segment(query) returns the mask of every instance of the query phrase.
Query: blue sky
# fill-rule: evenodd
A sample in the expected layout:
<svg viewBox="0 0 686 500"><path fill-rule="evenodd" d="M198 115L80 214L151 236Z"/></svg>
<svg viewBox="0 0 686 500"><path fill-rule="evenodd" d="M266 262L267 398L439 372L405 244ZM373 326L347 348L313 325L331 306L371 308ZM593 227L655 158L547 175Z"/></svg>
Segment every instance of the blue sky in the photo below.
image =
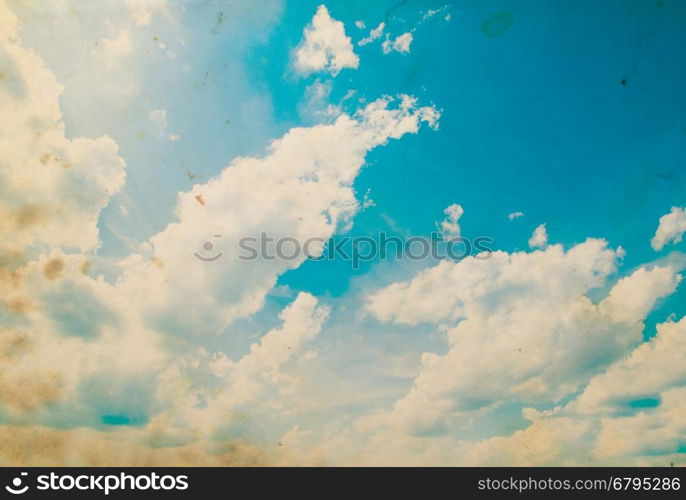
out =
<svg viewBox="0 0 686 500"><path fill-rule="evenodd" d="M372 153L355 184L359 193L370 192L377 204L356 218L354 234L365 235L391 230L384 215L409 234L429 234L442 208L458 200L467 211L462 230L469 236L486 235L493 237L497 248L507 250L525 249L529 233L541 222L546 222L551 239L569 246L590 236L603 237L627 250L624 266L630 269L654 256L648 240L654 231L654 221L670 207L680 203L686 188L681 166L686 148L683 118L685 99L679 90L686 71L679 48L686 40L679 20L686 12L676 3L612 2L599 5L594 2L488 2L436 5L429 2L378 2L370 9L366 2L330 5L332 15L352 26L355 20L364 19L371 28L391 15L388 30L394 34L417 28L411 54L385 56L374 43L359 49L364 60L359 69L336 79L331 99L340 98L351 88L367 96L406 91L442 108L441 133L415 136ZM292 5L284 11L284 23L275 28L264 51L274 55L272 45L282 47L281 64L255 65L255 80L270 86L276 116L287 123L299 123L293 104L315 77L302 80L287 79L287 53L298 44L307 9ZM337 294L344 292L351 268L345 263L320 262L284 277L284 282L306 289ZM486 36L483 23L499 13L511 13L513 23L499 36ZM423 12L444 7L442 14L422 22ZM506 215L521 210L526 217L511 223ZM367 32L351 28L349 33L360 38ZM321 272L335 273L323 283ZM260 59L260 48L249 60Z"/></svg>
<svg viewBox="0 0 686 500"><path fill-rule="evenodd" d="M26 452L21 464L104 464L94 450L107 447L113 464L184 464L191 449L197 464L482 464L525 465L585 463L636 465L682 464L686 399L682 358L686 348L683 235L686 230L684 54L686 6L676 1L571 2L283 1L112 0L96 4L50 1L39 5L0 0L0 93L10 111L0 124L1 214L8 221L0 243L0 284L7 284L0 311L4 336L0 354L8 369L0 378L0 432L14 433L19 444L42 435L67 440L69 453L42 457ZM237 241L263 232L281 238L428 237L442 227L464 238L489 237L492 255L455 261L372 259L355 269L348 260L238 260ZM210 264L194 257L208 240L224 257Z"/></svg>

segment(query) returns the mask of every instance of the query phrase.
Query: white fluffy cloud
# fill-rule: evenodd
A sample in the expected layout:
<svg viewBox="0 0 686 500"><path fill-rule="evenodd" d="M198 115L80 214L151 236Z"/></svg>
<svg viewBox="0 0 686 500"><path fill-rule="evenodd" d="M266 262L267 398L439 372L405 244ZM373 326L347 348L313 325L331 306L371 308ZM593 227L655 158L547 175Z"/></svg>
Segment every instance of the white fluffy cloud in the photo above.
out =
<svg viewBox="0 0 686 500"><path fill-rule="evenodd" d="M570 407L575 411L586 413L603 413L617 411L632 401L642 401L654 400L658 403L662 392L672 387L686 384L686 319L682 318L680 322L666 322L657 326L657 335L648 342L640 345L626 358L614 364L604 373L592 379L584 391ZM637 288L634 293L645 293Z"/></svg>
<svg viewBox="0 0 686 500"><path fill-rule="evenodd" d="M187 369L172 366L162 378L164 382L158 395L159 401L175 401L172 416L183 424L182 432L193 430L207 437L222 429L229 429L236 424L233 416L249 410L256 429L260 426L258 420L266 413L274 426L277 415L286 416L297 404L297 400L292 397L300 382L297 377L289 373L289 368L300 362L306 362L309 343L320 333L323 323L328 315L328 308L317 305L317 300L310 294L302 293L280 313L282 325L266 333L259 342L252 345L248 353L235 363L219 353L211 356L201 351L191 358L196 367L207 367L208 371L200 376L192 376ZM197 405L198 400L204 401L202 405ZM179 394L184 394L185 398L179 398Z"/></svg>
<svg viewBox="0 0 686 500"><path fill-rule="evenodd" d="M555 402L579 389L589 376L623 355L640 342L645 317L657 299L673 292L679 282L678 269L669 266L638 270L615 285L605 299L595 304L585 295L592 289L601 286L615 269L617 256L602 240L590 239L565 251L558 244L533 253L514 253L494 252L489 260L465 259L459 262L443 262L407 282L394 284L372 295L366 308L380 320L409 324L428 322L444 325L448 348L444 354L423 353L421 370L408 394L396 402L390 411L361 419L361 427L367 430L391 426L412 434L441 431L455 425L471 413L510 401L528 403Z"/></svg>
<svg viewBox="0 0 686 500"><path fill-rule="evenodd" d="M392 39L391 34L387 34L384 40L381 44L381 47L384 54L388 54L393 51L396 51L402 54L406 54L410 53L410 46L413 40L413 35L412 31L404 33ZM371 43L379 39L383 34L386 27L385 22L381 22L378 26L370 31L368 36L358 41L358 46L363 46Z"/></svg>
<svg viewBox="0 0 686 500"><path fill-rule="evenodd" d="M664 465L684 463L678 448L686 436L686 372L683 361L686 356L686 319L676 322L670 321L657 325L657 335L648 342L640 344L626 357L618 360L603 373L593 378L581 394L565 406L556 408L548 412L523 411L532 422L530 426L510 436L496 437L466 446L468 463L472 465L539 465L564 464L577 465L585 463L604 464Z"/></svg>
<svg viewBox="0 0 686 500"><path fill-rule="evenodd" d="M369 150L408 133L417 133L422 122L437 127L438 112L434 108L417 106L416 99L403 95L398 99L383 98L372 102L352 116L342 114L333 124L293 129L271 144L268 155L263 158L239 158L215 178L179 196L176 221L150 239L150 255L134 255L124 264L126 271L118 285L130 296L135 296L141 310L159 328L184 337L215 332L236 319L250 315L261 309L265 295L274 285L279 275L300 265L307 256L303 253L292 259L239 259L239 239L247 237L259 238L262 232L275 239L289 237L301 242L314 238L326 241L338 229L347 224L359 207L352 185ZM197 252L211 259L221 251L222 256L214 262L206 262L196 257ZM207 242L213 243L213 252L205 252L202 245Z"/></svg>
<svg viewBox="0 0 686 500"><path fill-rule="evenodd" d="M65 138L59 102L61 87L41 59L21 44L16 19L0 0L0 91L11 118L0 119L0 325L0 418L7 424L0 427L0 463L11 465L296 464L557 464L635 460L648 463L676 455L686 435L686 373L684 369L686 319L661 323L653 340L642 342L643 323L657 299L673 292L680 280L680 265L670 260L639 268L610 287L604 299L596 300L624 253L593 239L567 249L538 238L538 252L494 252L490 258L445 262L369 295L364 309L390 329L397 327L444 340L442 347L422 347L421 362L404 364L402 378L415 377L408 392L398 384L395 404L357 421L351 412L323 424L335 378L357 390L355 377L346 378L318 358L321 340L332 333L330 309L308 293L301 293L279 312L278 322L262 329L247 320L235 328L254 340L244 351L226 348L226 326L259 311L278 277L304 260L239 260L237 239L265 232L273 237L326 238L350 224L360 205L352 186L369 150L427 126L437 128L439 112L409 96L377 99L353 114L329 113L330 124L292 128L260 157L237 158L215 177L180 194L174 220L128 259L108 264L110 276L94 275L89 264L99 243L98 214L124 181L124 164L112 139ZM321 6L300 47L323 52L325 61L310 53L305 72L324 71L333 74L359 63L341 25ZM135 51L135 34L115 23L99 39L98 52L113 66ZM125 2L129 28L150 24L152 14L165 12L165 2ZM662 219L653 242L661 248L680 239L680 208ZM549 408L522 412L529 425L507 436L503 434L501 406ZM460 205L448 206L441 228L446 234L459 235ZM156 105L141 112L165 136L167 113ZM479 441L469 434L482 420L495 422ZM310 88L315 97L327 97L329 85L316 82ZM216 262L203 262L193 254L223 253ZM375 386L375 402L387 403L390 393ZM302 418L307 406L317 408L315 418ZM408 50L411 38L392 50ZM310 395L314 386L326 396Z"/></svg>
<svg viewBox="0 0 686 500"><path fill-rule="evenodd" d="M530 248L543 248L547 245L548 237L545 224L540 224L542 225L537 226L528 242Z"/></svg>
<svg viewBox="0 0 686 500"><path fill-rule="evenodd" d="M316 72L327 72L335 76L344 68L357 68L359 64L359 58L354 52L350 37L346 35L343 23L332 18L325 6L321 5L317 10L310 25L304 29L302 42L296 50L294 64L296 70L304 74L308 74Z"/></svg>
<svg viewBox="0 0 686 500"><path fill-rule="evenodd" d="M22 260L21 252L35 245L59 246L88 251L99 244L97 221L100 212L110 198L124 183L124 161L118 156L116 143L107 136L96 139L80 138L66 139L59 104L62 87L37 55L23 47L17 35L17 19L2 2L0 6L0 35L2 47L0 54L0 93L3 99L3 112L0 120L0 261L10 262Z"/></svg>
<svg viewBox="0 0 686 500"><path fill-rule="evenodd" d="M279 275L301 264L305 256L293 259L238 261L238 238L267 232L271 237L321 238L322 242L348 223L359 207L352 184L371 149L417 131L423 123L437 129L439 113L431 107L420 107L412 96L386 97L372 102L352 115L341 114L333 124L293 129L271 144L265 157L238 158L213 179L179 195L176 219L134 254L119 262L107 262L109 277L91 275L89 251L98 247L97 217L111 195L124 181L124 164L112 139L66 139L59 106L60 86L39 57L23 47L16 36L17 18L0 2L0 32L4 49L1 93L7 94L8 119L0 122L0 160L2 164L3 258L35 244L36 252L0 267L0 316L3 326L0 347L3 368L0 378L0 415L5 422L46 424L56 421L69 426L104 428L115 423L139 428L141 439L187 438L177 425L189 411L198 417L188 428L219 429L236 423L224 414L236 406L254 405L255 412L288 411L283 402L299 383L286 369L294 363L311 361L315 355L308 345L319 332L328 312L310 294L301 294L281 314L282 326L270 330L240 360L232 361L226 353L194 348L199 344L211 343L231 321L257 312ZM213 264L199 260L194 254L208 252L208 240L224 255ZM126 37L109 39L113 57L127 57ZM148 116L162 133L166 125L167 112L158 108ZM186 367L209 373L189 388ZM135 18L144 25L152 14L143 9ZM190 402L182 412L174 401ZM201 405L194 409L199 392L204 398Z"/></svg>
<svg viewBox="0 0 686 500"><path fill-rule="evenodd" d="M460 236L460 226L458 222L464 213L462 206L458 204L452 204L445 209L446 218L440 223L439 227L440 231L444 238L449 239L455 238Z"/></svg>
<svg viewBox="0 0 686 500"><path fill-rule="evenodd" d="M594 450L595 456L599 459L624 459L628 457L655 456L660 457L676 455L678 460L683 460L681 445L686 437L686 389L681 378L681 386L667 389L660 394L659 407L652 410L641 411L633 415L624 417L608 417L601 420L601 428ZM680 350L682 361L685 354L684 349ZM653 366L646 366L645 369L656 368ZM658 371L665 368L661 366Z"/></svg>
<svg viewBox="0 0 686 500"><path fill-rule="evenodd" d="M358 41L358 46L363 46L368 44L376 40L381 37L385 28L385 23L381 22L377 27L371 30L368 36Z"/></svg>
<svg viewBox="0 0 686 500"><path fill-rule="evenodd" d="M456 463L469 466L518 466L523 467L548 466L552 464L559 466L587 464L593 440L589 434L593 428L592 423L568 417L552 419L537 419L524 429L517 431L512 436L497 436L473 443L464 443L461 448L465 455L456 458Z"/></svg>
<svg viewBox="0 0 686 500"><path fill-rule="evenodd" d="M6 292L0 301L0 320L5 327L0 355L4 369L0 379L0 412L6 420L20 422L27 418L34 422L68 421L70 425L97 426L101 423L97 408L114 414L131 406L114 387L126 387L133 378L141 382L137 389L129 391L131 395L146 388L146 375L160 370L168 359L158 334L145 326L127 299L101 277L94 279L87 274L88 260L82 255L69 255L54 249L49 255L43 255L11 273L4 272L0 280L0 286ZM89 393L108 385L104 380L109 380L110 398L104 402L110 408L85 403ZM146 409L138 405L135 412L144 416ZM84 391L92 383L92 388Z"/></svg>
<svg viewBox="0 0 686 500"><path fill-rule="evenodd" d="M388 35L382 44L382 49L385 55L392 51L396 51L402 54L406 54L410 52L410 46L413 40L413 36L411 32L407 32L400 35L393 40L392 41Z"/></svg>
<svg viewBox="0 0 686 500"><path fill-rule="evenodd" d="M652 248L657 251L661 250L669 243L675 244L681 242L683 235L686 231L686 208L672 207L671 212L660 217L659 224L654 236L651 241Z"/></svg>

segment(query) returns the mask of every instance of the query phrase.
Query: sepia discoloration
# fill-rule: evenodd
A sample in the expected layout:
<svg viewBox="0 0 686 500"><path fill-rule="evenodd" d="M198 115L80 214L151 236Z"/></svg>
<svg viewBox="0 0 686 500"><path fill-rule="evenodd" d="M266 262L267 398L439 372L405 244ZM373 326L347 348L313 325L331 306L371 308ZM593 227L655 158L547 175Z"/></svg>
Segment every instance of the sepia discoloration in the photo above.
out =
<svg viewBox="0 0 686 500"><path fill-rule="evenodd" d="M80 265L79 270L82 274L87 275L91 270L92 266L90 262L86 260Z"/></svg>
<svg viewBox="0 0 686 500"><path fill-rule="evenodd" d="M11 289L16 289L21 286L22 278L20 271L16 270L9 270L4 267L0 267L0 291L8 291Z"/></svg>
<svg viewBox="0 0 686 500"><path fill-rule="evenodd" d="M18 229L28 228L37 224L46 218L47 214L47 208L34 204L27 204L18 210L15 215L15 223Z"/></svg>
<svg viewBox="0 0 686 500"><path fill-rule="evenodd" d="M35 308L31 300L27 298L16 298L7 302L7 306L9 311L14 314L25 314L29 312Z"/></svg>
<svg viewBox="0 0 686 500"><path fill-rule="evenodd" d="M24 364L27 356L31 354L34 345L25 333L9 329L1 329L0 334L0 364L3 368L0 372L0 406L19 414L34 410L43 405L58 401L61 397L63 392L63 384L61 375L57 371L49 370L38 367L27 371Z"/></svg>
<svg viewBox="0 0 686 500"><path fill-rule="evenodd" d="M23 250L18 250L6 249L4 250L0 250L0 275L4 272L10 269L15 269L25 262L26 258L26 252ZM3 279L1 275L0 278L0 286ZM0 235L2 232L2 228L0 225Z"/></svg>
<svg viewBox="0 0 686 500"><path fill-rule="evenodd" d="M9 357L26 354L30 347L30 343L27 337L24 333L2 327L0 330L0 359L6 361Z"/></svg>
<svg viewBox="0 0 686 500"><path fill-rule="evenodd" d="M43 268L43 273L45 277L49 280L55 280L60 278L64 269L64 261L59 258L53 258L46 263Z"/></svg>
<svg viewBox="0 0 686 500"><path fill-rule="evenodd" d="M55 155L50 153L45 153L39 159L41 164L45 165L56 164L61 166L62 168L67 169L73 165L71 163L65 160L61 159Z"/></svg>
<svg viewBox="0 0 686 500"><path fill-rule="evenodd" d="M275 465L276 461L269 458L267 451L239 442L222 445L219 452L208 451L206 443L200 441L178 446L157 448L143 444L146 435L141 435L138 440L121 432L103 432L86 429L58 430L38 425L28 426L13 426L9 425L0 427L0 465L21 463L26 466L121 466L125 464L138 467L153 466L253 466Z"/></svg>
<svg viewBox="0 0 686 500"><path fill-rule="evenodd" d="M0 403L15 412L22 413L29 412L47 404L59 401L63 393L63 386L61 376L58 372L46 371L26 374L10 375L4 373L0 373Z"/></svg>

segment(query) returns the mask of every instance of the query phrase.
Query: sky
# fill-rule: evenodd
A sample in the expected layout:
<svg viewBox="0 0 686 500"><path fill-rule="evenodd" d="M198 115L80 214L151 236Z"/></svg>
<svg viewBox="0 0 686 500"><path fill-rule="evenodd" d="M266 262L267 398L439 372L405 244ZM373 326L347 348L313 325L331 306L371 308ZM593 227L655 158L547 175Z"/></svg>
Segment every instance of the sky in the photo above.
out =
<svg viewBox="0 0 686 500"><path fill-rule="evenodd" d="M684 465L686 449L686 293L682 281L686 224L686 110L684 57L686 5L676 1L361 1L105 0L101 2L0 0L0 461L4 465ZM470 243L471 252L451 259L369 254L358 261L326 253L338 243L382 237ZM245 240L264 234L277 241L315 242L311 255L243 258Z"/></svg>

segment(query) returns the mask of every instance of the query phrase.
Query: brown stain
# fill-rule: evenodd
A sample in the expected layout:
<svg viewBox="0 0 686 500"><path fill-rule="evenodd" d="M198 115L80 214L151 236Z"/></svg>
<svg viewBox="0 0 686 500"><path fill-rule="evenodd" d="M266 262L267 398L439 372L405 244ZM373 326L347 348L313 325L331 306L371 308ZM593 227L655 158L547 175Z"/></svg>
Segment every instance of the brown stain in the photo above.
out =
<svg viewBox="0 0 686 500"><path fill-rule="evenodd" d="M7 307L10 312L14 314L21 315L25 314L30 311L34 309L32 302L26 298L16 298L7 302Z"/></svg>
<svg viewBox="0 0 686 500"><path fill-rule="evenodd" d="M153 256L150 260L151 262L159 268L161 269L164 268L164 263L162 260L155 256Z"/></svg>
<svg viewBox="0 0 686 500"><path fill-rule="evenodd" d="M15 376L4 373L0 377L0 401L14 410L22 413L31 411L45 405L59 401L63 394L63 382L60 374L55 371L37 372Z"/></svg>
<svg viewBox="0 0 686 500"><path fill-rule="evenodd" d="M45 277L49 280L54 280L60 278L64 269L64 261L59 258L53 258L46 263L43 268L43 273Z"/></svg>
<svg viewBox="0 0 686 500"><path fill-rule="evenodd" d="M3 267L0 267L0 289L14 289L18 288L21 284L21 276L18 271L14 270L9 270Z"/></svg>
<svg viewBox="0 0 686 500"><path fill-rule="evenodd" d="M0 252L0 269L7 268L16 268L24 264L27 258L25 250L9 249ZM0 221L0 234L5 230ZM2 276L0 276L0 284L2 284ZM2 217L0 214L0 219ZM0 274L2 274L1 270Z"/></svg>
<svg viewBox="0 0 686 500"><path fill-rule="evenodd" d="M199 194L195 196L195 198L198 202L199 203L203 206L207 205L206 204L204 199L202 195L203 194Z"/></svg>
<svg viewBox="0 0 686 500"><path fill-rule="evenodd" d="M89 273L92 267L90 262L86 260L81 265L79 269L81 273L85 275Z"/></svg>
<svg viewBox="0 0 686 500"><path fill-rule="evenodd" d="M67 431L59 431L40 426L3 426L0 430L0 444L1 456L9 463L20 464L30 460L34 463L40 463L48 465L57 465L53 457L68 457L69 440L65 438Z"/></svg>
<svg viewBox="0 0 686 500"><path fill-rule="evenodd" d="M61 159L55 155L50 153L46 153L41 156L39 160L41 164L46 165L50 163L56 163L62 166L62 168L67 169L73 165L69 162Z"/></svg>
<svg viewBox="0 0 686 500"><path fill-rule="evenodd" d="M137 442L120 432L103 432L85 428L64 430L37 425L0 425L0 462L18 466L128 466L147 467L176 466L255 466L276 465L268 457L268 452L260 448L239 442L230 443L218 452L209 450L198 441L178 446L155 447Z"/></svg>
<svg viewBox="0 0 686 500"><path fill-rule="evenodd" d="M13 372L12 368L19 362L24 363L26 357L30 355L34 346L25 333L3 327L0 331L0 373L0 400L4 406L15 412L24 413L35 409L46 404L58 401L62 395L64 385L60 373L53 370L46 370L39 367L28 373L23 369Z"/></svg>
<svg viewBox="0 0 686 500"><path fill-rule="evenodd" d="M227 19L229 17L228 16L227 12L221 11L216 14L216 18L215 25L210 31L211 33L216 35L217 34L221 31L222 27Z"/></svg>
<svg viewBox="0 0 686 500"><path fill-rule="evenodd" d="M0 328L0 359L6 362L8 358L19 355L22 356L29 351L31 344L29 340L25 334L8 328Z"/></svg>
<svg viewBox="0 0 686 500"><path fill-rule="evenodd" d="M33 226L42 220L46 217L46 210L41 206L33 204L28 204L19 209L14 216L16 225L19 229Z"/></svg>
<svg viewBox="0 0 686 500"><path fill-rule="evenodd" d="M180 164L182 168L186 174L189 179L189 180L193 181L196 177L196 175L188 171L188 170L186 167L185 161L182 158L180 161Z"/></svg>

